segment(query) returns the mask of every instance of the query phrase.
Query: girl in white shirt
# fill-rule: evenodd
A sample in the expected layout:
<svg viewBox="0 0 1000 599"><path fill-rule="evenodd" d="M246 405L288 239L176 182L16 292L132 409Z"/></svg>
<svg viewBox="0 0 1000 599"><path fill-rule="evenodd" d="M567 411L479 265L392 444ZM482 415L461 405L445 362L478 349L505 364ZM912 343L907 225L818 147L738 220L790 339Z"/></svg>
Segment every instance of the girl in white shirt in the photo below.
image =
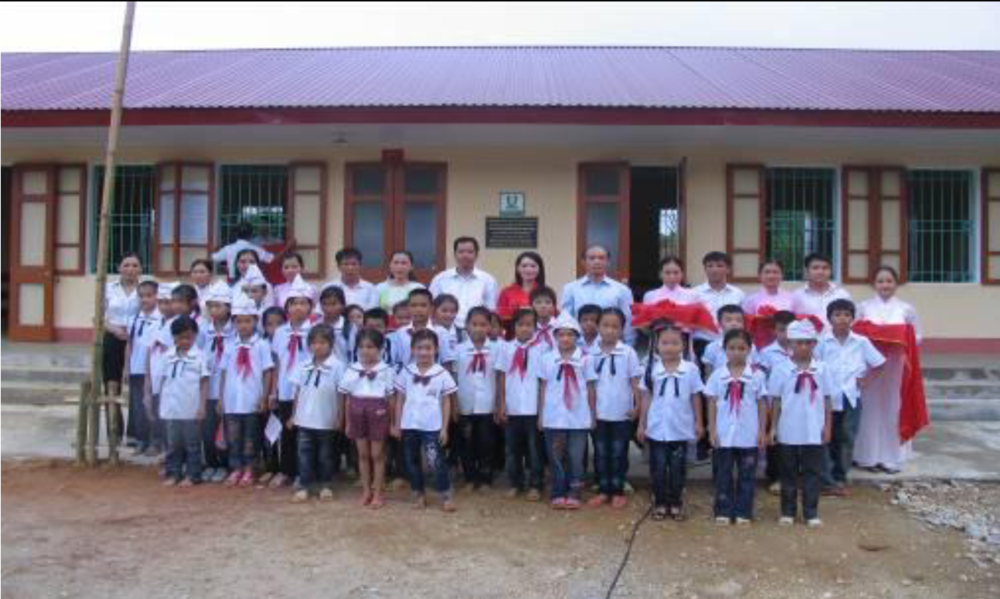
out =
<svg viewBox="0 0 1000 599"><path fill-rule="evenodd" d="M497 354L495 345L489 341L488 337L491 326L490 311L478 305L469 311L466 321L467 340L456 346L456 375L458 387L459 433L459 455L466 484L477 490L482 486L492 486L496 438L494 416L496 405L496 377L495 366Z"/></svg>

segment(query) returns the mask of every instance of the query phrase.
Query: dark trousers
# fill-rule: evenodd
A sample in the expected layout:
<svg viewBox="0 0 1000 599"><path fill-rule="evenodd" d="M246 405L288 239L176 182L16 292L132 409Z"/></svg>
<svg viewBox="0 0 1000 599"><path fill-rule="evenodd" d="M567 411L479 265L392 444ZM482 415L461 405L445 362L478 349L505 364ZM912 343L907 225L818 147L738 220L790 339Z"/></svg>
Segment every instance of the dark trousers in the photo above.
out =
<svg viewBox="0 0 1000 599"><path fill-rule="evenodd" d="M403 454L403 446L401 440L391 436L386 438L386 477L397 478L406 476L405 460Z"/></svg>
<svg viewBox="0 0 1000 599"><path fill-rule="evenodd" d="M279 472L290 478L294 479L298 475L297 456L298 452L297 439L297 427L288 428L287 424L292 418L294 414L294 401L279 401L278 405L277 414L282 423L283 427L278 444L278 460Z"/></svg>
<svg viewBox="0 0 1000 599"><path fill-rule="evenodd" d="M708 381L708 370L702 361L703 354L710 342L703 339L693 339L692 344L697 364L701 373L703 380ZM696 456L698 460L704 460L710 455L711 447L707 431L702 437L697 440L696 449L697 451ZM702 401L702 421L708 423L708 402ZM714 475L714 465L713 467L713 477Z"/></svg>
<svg viewBox="0 0 1000 599"><path fill-rule="evenodd" d="M129 375L129 397L126 435L135 440L141 449L147 448L150 443L150 436L149 423L144 405L144 392L145 374Z"/></svg>
<svg viewBox="0 0 1000 599"><path fill-rule="evenodd" d="M654 501L657 507L681 507L683 502L683 493L686 482L687 441L675 441L665 442L653 440L648 440L650 448L650 472L653 485Z"/></svg>
<svg viewBox="0 0 1000 599"><path fill-rule="evenodd" d="M714 512L716 517L752 519L753 514L756 473L759 452L756 448L716 448L713 452L713 459L716 465L715 478L715 493Z"/></svg>
<svg viewBox="0 0 1000 599"><path fill-rule="evenodd" d="M265 429L271 414L280 419L278 408L267 412L262 415L257 437L258 437L258 443L261 449L264 467L264 471L273 474L277 474L280 470L279 452L281 443L280 440L272 444L265 436Z"/></svg>
<svg viewBox="0 0 1000 599"><path fill-rule="evenodd" d="M769 445L765 451L765 458L766 462L765 471L765 475L768 482L771 483L778 481L780 477L780 457L778 447L777 445Z"/></svg>
<svg viewBox="0 0 1000 599"><path fill-rule="evenodd" d="M167 478L180 479L185 476L194 482L200 482L202 467L200 421L193 419L178 420L164 420L168 442L165 463L165 473Z"/></svg>
<svg viewBox="0 0 1000 599"><path fill-rule="evenodd" d="M588 443L588 431L580 429L547 429L543 432L552 475L551 490L550 494L552 499L562 499L569 498L578 500L582 498L584 482L584 472L585 454Z"/></svg>
<svg viewBox="0 0 1000 599"><path fill-rule="evenodd" d="M421 456L425 455L429 468L433 474L434 486L436 491L446 497L450 495L450 484L448 467L443 449L440 443L440 431L402 430L402 442L406 467L412 492L423 494L425 489L423 466Z"/></svg>
<svg viewBox="0 0 1000 599"><path fill-rule="evenodd" d="M460 459L464 476L466 482L477 487L492 484L493 474L495 443L495 429L492 414L475 414L473 415L462 415L459 420L460 437L456 440L460 445Z"/></svg>
<svg viewBox="0 0 1000 599"><path fill-rule="evenodd" d="M332 487L336 469L334 459L334 431L297 427L297 448L301 487L309 491Z"/></svg>
<svg viewBox="0 0 1000 599"><path fill-rule="evenodd" d="M610 421L598 420L594 436L595 469L601 494L610 496L623 495L628 466L628 451L633 429L631 421Z"/></svg>
<svg viewBox="0 0 1000 599"><path fill-rule="evenodd" d="M540 491L543 486L543 472L540 435L537 429L537 416L509 416L506 421L505 430L506 470L511 487L523 491L530 487Z"/></svg>
<svg viewBox="0 0 1000 599"><path fill-rule="evenodd" d="M848 400L844 398L843 410L833 412L832 419L831 439L824 461L823 486L842 486L846 484L852 466L854 445L860 423L861 409L860 401L856 407L851 407Z"/></svg>
<svg viewBox="0 0 1000 599"><path fill-rule="evenodd" d="M801 489L803 516L807 520L818 517L818 506L820 497L823 456L826 449L823 445L788 445L780 444L779 449L781 468L781 515L787 517L796 517L800 484Z"/></svg>
<svg viewBox="0 0 1000 599"><path fill-rule="evenodd" d="M147 413L147 422L149 426L150 446L158 450L165 450L168 444L165 422L159 418L160 397L158 394L151 397L151 407L152 417Z"/></svg>
<svg viewBox="0 0 1000 599"><path fill-rule="evenodd" d="M260 416L257 412L248 414L225 414L226 435L228 446L228 465L231 470L253 468L258 452L258 447L261 435Z"/></svg>
<svg viewBox="0 0 1000 599"><path fill-rule="evenodd" d="M221 420L218 414L219 399L208 399L206 407L206 414L202 424L202 440L203 454L206 467L214 469L223 468L227 466L227 458L225 449L218 448L216 444L216 437Z"/></svg>

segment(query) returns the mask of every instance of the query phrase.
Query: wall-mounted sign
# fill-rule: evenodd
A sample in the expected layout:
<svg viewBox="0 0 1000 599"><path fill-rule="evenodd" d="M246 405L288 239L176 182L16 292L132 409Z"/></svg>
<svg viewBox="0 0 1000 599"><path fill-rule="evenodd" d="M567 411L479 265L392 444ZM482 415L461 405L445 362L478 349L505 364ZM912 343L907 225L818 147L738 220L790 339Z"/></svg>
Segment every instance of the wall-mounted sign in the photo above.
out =
<svg viewBox="0 0 1000 599"><path fill-rule="evenodd" d="M530 249L538 247L538 217L486 217L486 247L501 249Z"/></svg>
<svg viewBox="0 0 1000 599"><path fill-rule="evenodd" d="M501 191L499 194L499 213L501 217L523 217L525 213L525 193L516 191Z"/></svg>

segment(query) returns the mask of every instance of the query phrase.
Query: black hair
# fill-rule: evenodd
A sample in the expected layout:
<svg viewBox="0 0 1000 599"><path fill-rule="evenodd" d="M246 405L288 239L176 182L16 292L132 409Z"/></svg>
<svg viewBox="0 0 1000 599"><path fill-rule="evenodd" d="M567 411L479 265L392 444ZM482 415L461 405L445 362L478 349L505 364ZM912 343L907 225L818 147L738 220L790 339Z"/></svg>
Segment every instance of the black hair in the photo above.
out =
<svg viewBox="0 0 1000 599"><path fill-rule="evenodd" d="M613 316L618 318L623 329L626 324L626 317L623 311L616 307L610 307L602 310L599 320L603 320L605 316Z"/></svg>
<svg viewBox="0 0 1000 599"><path fill-rule="evenodd" d="M654 394L652 376L652 371L655 361L661 359L656 349L662 334L669 331L676 332L681 336L683 345L684 332L671 321L663 319L659 319L653 323L653 332L650 338L650 350L646 361L646 365L643 380L649 392Z"/></svg>
<svg viewBox="0 0 1000 599"><path fill-rule="evenodd" d="M720 307L717 311L716 316L718 321L721 322L725 314L738 314L741 316L745 317L745 313L741 306L734 304L727 304Z"/></svg>
<svg viewBox="0 0 1000 599"><path fill-rule="evenodd" d="M214 265L212 261L208 259L204 258L199 258L192 261L190 265L189 272L194 270L198 266L204 266L210 273L214 273Z"/></svg>
<svg viewBox="0 0 1000 599"><path fill-rule="evenodd" d="M198 325L195 319L185 315L180 315L171 324L170 330L171 335L175 337L185 333L192 333L197 335L198 331Z"/></svg>
<svg viewBox="0 0 1000 599"><path fill-rule="evenodd" d="M538 274L536 280L536 289L545 286L546 282L545 268L544 261L541 255L534 251L525 251L518 255L515 261L515 281L518 286L523 286L523 281L518 269L523 259L529 259L536 263L538 267Z"/></svg>
<svg viewBox="0 0 1000 599"><path fill-rule="evenodd" d="M242 256L246 254L254 255L255 263L260 264L260 259L257 251L251 248L244 248L237 253L233 262L235 272L229 274L230 278L238 282L243 276L239 271L237 266Z"/></svg>
<svg viewBox="0 0 1000 599"><path fill-rule="evenodd" d="M513 316L512 321L515 325L520 322L523 318L530 317L532 320L533 327L537 322L537 315L534 310L526 308L521 308L516 311Z"/></svg>
<svg viewBox="0 0 1000 599"><path fill-rule="evenodd" d="M260 319L262 330L264 325L271 316L276 315L281 316L282 323L287 322L287 317L285 311L281 308L276 306L272 306L264 310ZM266 339L266 331L264 334Z"/></svg>
<svg viewBox="0 0 1000 599"><path fill-rule="evenodd" d="M159 284L154 280L144 280L139 283L137 287L138 290L147 289L151 289L154 294L158 292Z"/></svg>
<svg viewBox="0 0 1000 599"><path fill-rule="evenodd" d="M334 331L330 326L323 324L318 324L310 328L307 338L307 342L310 346L317 338L323 338L333 349L334 343Z"/></svg>
<svg viewBox="0 0 1000 599"><path fill-rule="evenodd" d="M358 332L355 344L355 354L363 340L367 340L377 347L380 351L383 349L385 342L385 336L379 331L371 329L363 329Z"/></svg>
<svg viewBox="0 0 1000 599"><path fill-rule="evenodd" d="M832 268L833 263L830 257L825 254L817 252L812 252L805 256L803 263L804 268L808 269L813 262L821 261L825 263Z"/></svg>
<svg viewBox="0 0 1000 599"><path fill-rule="evenodd" d="M403 255L407 257L410 262L411 266L410 271L408 274L408 279L412 281L416 280L416 276L414 272L415 259L413 253L408 250L403 249L393 251L390 257L390 262L398 255Z"/></svg>
<svg viewBox="0 0 1000 599"><path fill-rule="evenodd" d="M281 262L282 266L286 262L290 260L296 260L301 268L305 269L304 259L300 253L292 251L287 251L282 255Z"/></svg>
<svg viewBox="0 0 1000 599"><path fill-rule="evenodd" d="M529 296L529 300L532 305L537 298L549 298L553 304L557 304L557 299L556 292L550 287L541 285L532 290Z"/></svg>
<svg viewBox="0 0 1000 599"><path fill-rule="evenodd" d="M594 249L599 249L604 253L606 257L610 260L611 256L611 251L604 245L600 243L592 243L585 247L585 248L580 257L585 259L587 254Z"/></svg>
<svg viewBox="0 0 1000 599"><path fill-rule="evenodd" d="M466 323L470 322L474 316L482 316L486 318L488 322L491 321L493 314L490 310L482 306L477 306L470 309L466 317Z"/></svg>
<svg viewBox="0 0 1000 599"><path fill-rule="evenodd" d="M582 320L584 316L592 315L596 315L599 319L602 313L603 309L599 306L595 304L586 304L579 309L577 316L578 320Z"/></svg>
<svg viewBox="0 0 1000 599"><path fill-rule="evenodd" d="M360 312L362 315L362 319L364 318L365 310L359 305L355 304L347 305L344 311L344 316L348 318L352 311Z"/></svg>
<svg viewBox="0 0 1000 599"><path fill-rule="evenodd" d="M375 307L377 308L372 308L364 312L364 316L363 321L374 320L379 320L386 324L388 323L389 317L388 313L383 309L379 307Z"/></svg>
<svg viewBox="0 0 1000 599"><path fill-rule="evenodd" d="M437 295L433 300L433 306L435 310L439 309L440 307L449 302L454 303L457 310L460 305L458 299L453 295L445 293Z"/></svg>
<svg viewBox="0 0 1000 599"><path fill-rule="evenodd" d="M235 231L235 235L238 240L250 240L254 233L254 227L250 222L246 221L241 221L237 226Z"/></svg>
<svg viewBox="0 0 1000 599"><path fill-rule="evenodd" d="M479 242L473 237L469 236L460 236L454 240L453 245L453 252L457 252L459 245L466 243L472 243L475 253L478 254L480 250Z"/></svg>
<svg viewBox="0 0 1000 599"><path fill-rule="evenodd" d="M118 260L118 264L129 258L135 258L139 263L141 268L143 263L142 258L137 252L133 251L127 251L122 253Z"/></svg>
<svg viewBox="0 0 1000 599"><path fill-rule="evenodd" d="M777 266L783 273L784 269L783 266L779 260L771 258L773 259L767 259L761 262L758 268L758 275L760 275L765 268L770 265Z"/></svg>
<svg viewBox="0 0 1000 599"><path fill-rule="evenodd" d="M710 263L721 262L727 265L725 266L732 267L732 262L731 258L727 253L719 251L710 251L703 256L702 265L706 266Z"/></svg>
<svg viewBox="0 0 1000 599"><path fill-rule="evenodd" d="M894 281L898 284L900 279L898 271L893 267L889 265L880 265L873 271L872 278L872 282L876 279L880 273L884 272L889 273L893 277Z"/></svg>
<svg viewBox="0 0 1000 599"><path fill-rule="evenodd" d="M786 310L776 311L773 318L775 324L788 325L796 320L795 314L790 311Z"/></svg>
<svg viewBox="0 0 1000 599"><path fill-rule="evenodd" d="M430 303L434 303L434 297L432 293L427 289L423 287L419 287L410 291L407 297L407 302L411 301L415 297L426 297Z"/></svg>
<svg viewBox="0 0 1000 599"><path fill-rule="evenodd" d="M359 263L363 263L363 255L361 251L353 247L345 247L337 252L335 255L335 260L338 266L342 264L345 260L352 259L356 259Z"/></svg>
<svg viewBox="0 0 1000 599"><path fill-rule="evenodd" d="M670 264L675 264L679 267L682 272L685 270L684 264L679 257L673 255L669 255L660 260L658 268L658 271L662 271L664 267Z"/></svg>
<svg viewBox="0 0 1000 599"><path fill-rule="evenodd" d="M838 312L845 311L850 313L852 320L856 315L856 308L854 303L847 299L839 298L841 299L836 299L829 303L827 307L827 319L832 319L833 313Z"/></svg>
<svg viewBox="0 0 1000 599"><path fill-rule="evenodd" d="M328 298L335 297L341 305L346 307L346 297L342 288L337 285L327 285L321 292L319 300L321 306Z"/></svg>
<svg viewBox="0 0 1000 599"><path fill-rule="evenodd" d="M408 298L398 302L392 306L392 312L394 316L400 309L405 308L409 309L409 300Z"/></svg>
<svg viewBox="0 0 1000 599"><path fill-rule="evenodd" d="M192 285L184 283L177 286L171 292L171 298L177 298L187 301L197 312L198 306L198 295L196 290Z"/></svg>
<svg viewBox="0 0 1000 599"><path fill-rule="evenodd" d="M744 329L734 329L729 331L724 335L723 342L723 348L727 347L731 340L739 338L745 342L749 348L753 347L752 343L753 343L751 334Z"/></svg>
<svg viewBox="0 0 1000 599"><path fill-rule="evenodd" d="M411 338L411 348L415 346L420 342L429 340L434 344L435 348L439 348L439 340L437 335L432 329L421 329L421 330L414 332Z"/></svg>

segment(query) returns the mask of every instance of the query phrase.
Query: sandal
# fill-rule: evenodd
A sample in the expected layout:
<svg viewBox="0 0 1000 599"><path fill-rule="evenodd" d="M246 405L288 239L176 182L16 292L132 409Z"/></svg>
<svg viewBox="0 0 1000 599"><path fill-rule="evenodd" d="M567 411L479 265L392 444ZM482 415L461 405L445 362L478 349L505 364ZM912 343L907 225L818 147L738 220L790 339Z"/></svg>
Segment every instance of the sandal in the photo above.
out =
<svg viewBox="0 0 1000 599"><path fill-rule="evenodd" d="M651 518L655 521L664 521L668 514L668 509L664 506L659 506L654 509Z"/></svg>
<svg viewBox="0 0 1000 599"><path fill-rule="evenodd" d="M366 507L370 505L373 499L372 495L370 491L363 491L359 502L362 507Z"/></svg>
<svg viewBox="0 0 1000 599"><path fill-rule="evenodd" d="M244 472L239 481L239 486L244 488L253 486L255 481L254 482L254 477L251 471Z"/></svg>
<svg viewBox="0 0 1000 599"><path fill-rule="evenodd" d="M223 484L228 487L232 487L237 485L242 482L241 473L237 470L231 473L225 480Z"/></svg>
<svg viewBox="0 0 1000 599"><path fill-rule="evenodd" d="M368 506L369 507L376 510L381 508L385 505L384 500L381 494L375 493L372 497Z"/></svg>
<svg viewBox="0 0 1000 599"><path fill-rule="evenodd" d="M273 489L277 489L285 486L287 478L284 474L279 473L273 477L268 485L269 488Z"/></svg>
<svg viewBox="0 0 1000 599"><path fill-rule="evenodd" d="M681 522L685 520L685 517L682 510L678 507L673 507L675 508L670 508L670 515L672 519L676 522Z"/></svg>

